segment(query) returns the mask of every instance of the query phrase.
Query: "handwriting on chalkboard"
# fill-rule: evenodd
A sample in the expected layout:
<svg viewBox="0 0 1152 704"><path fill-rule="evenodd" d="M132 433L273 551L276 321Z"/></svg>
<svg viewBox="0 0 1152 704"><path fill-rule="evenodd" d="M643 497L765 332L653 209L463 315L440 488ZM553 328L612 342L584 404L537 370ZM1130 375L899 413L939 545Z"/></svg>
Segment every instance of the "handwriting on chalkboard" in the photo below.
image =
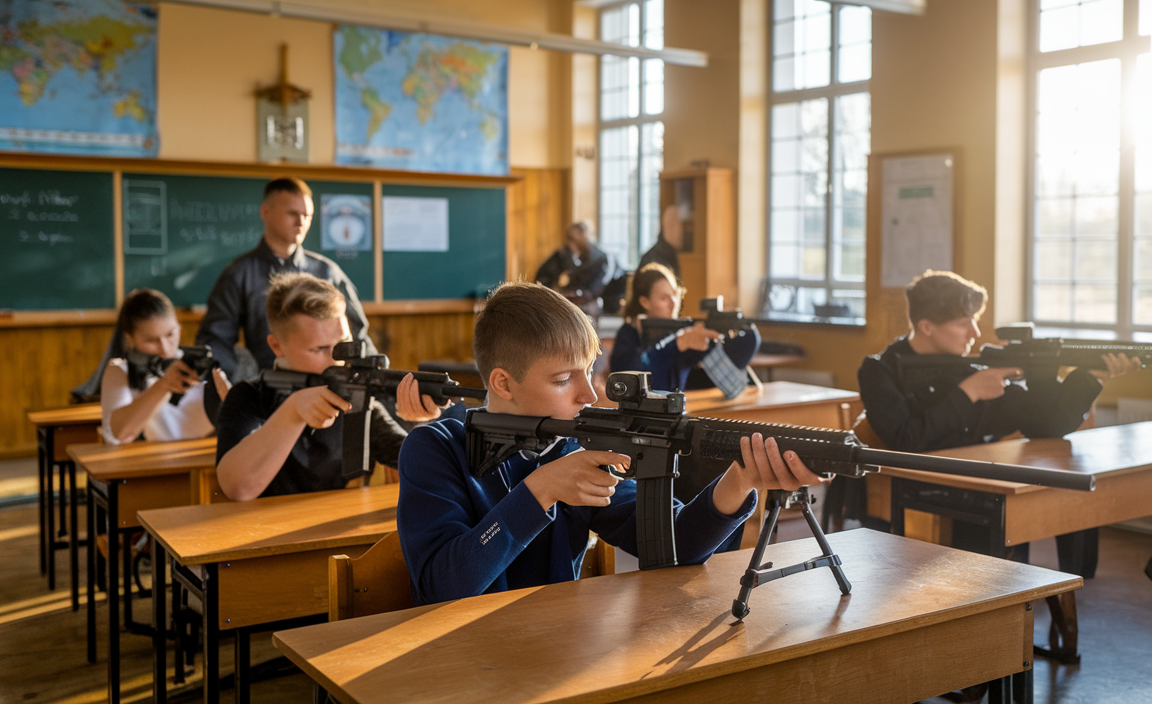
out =
<svg viewBox="0 0 1152 704"><path fill-rule="evenodd" d="M70 209L80 201L80 195L67 195L51 188L37 191L26 190L19 193L0 193L0 208L4 213L4 219L25 223L80 223L80 215ZM17 241L23 244L36 245L46 244L52 246L74 242L75 237L58 232L47 232L38 228L17 230Z"/></svg>

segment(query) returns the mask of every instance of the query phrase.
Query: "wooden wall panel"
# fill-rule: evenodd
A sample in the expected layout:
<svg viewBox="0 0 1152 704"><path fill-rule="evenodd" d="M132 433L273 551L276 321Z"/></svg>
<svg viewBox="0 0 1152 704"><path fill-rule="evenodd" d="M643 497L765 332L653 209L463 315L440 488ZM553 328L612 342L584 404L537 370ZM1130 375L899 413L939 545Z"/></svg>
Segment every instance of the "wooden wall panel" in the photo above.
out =
<svg viewBox="0 0 1152 704"><path fill-rule="evenodd" d="M571 171L566 168L534 169L512 168L511 175L520 179L507 188L507 249L506 274L509 281L520 277L530 281L538 268L564 240L564 230L571 220Z"/></svg>
<svg viewBox="0 0 1152 704"><path fill-rule="evenodd" d="M435 360L465 361L472 358L472 337L475 315L469 312L414 315L393 315L387 316L369 315L370 329L377 346L389 356L392 369L414 370L420 361Z"/></svg>

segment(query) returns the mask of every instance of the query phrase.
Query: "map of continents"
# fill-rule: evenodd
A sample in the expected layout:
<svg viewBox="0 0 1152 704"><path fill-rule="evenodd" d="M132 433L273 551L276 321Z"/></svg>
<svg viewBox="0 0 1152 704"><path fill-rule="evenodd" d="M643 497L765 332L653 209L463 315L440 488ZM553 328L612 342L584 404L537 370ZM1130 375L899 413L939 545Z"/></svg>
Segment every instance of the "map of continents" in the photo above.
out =
<svg viewBox="0 0 1152 704"><path fill-rule="evenodd" d="M342 26L336 29L334 44L337 162L348 164L368 164L404 170L500 175L508 173L507 146L507 47L425 34Z"/></svg>
<svg viewBox="0 0 1152 704"><path fill-rule="evenodd" d="M0 149L9 150L102 155L153 156L157 153L156 104L156 11L154 4L119 0L0 0Z"/></svg>

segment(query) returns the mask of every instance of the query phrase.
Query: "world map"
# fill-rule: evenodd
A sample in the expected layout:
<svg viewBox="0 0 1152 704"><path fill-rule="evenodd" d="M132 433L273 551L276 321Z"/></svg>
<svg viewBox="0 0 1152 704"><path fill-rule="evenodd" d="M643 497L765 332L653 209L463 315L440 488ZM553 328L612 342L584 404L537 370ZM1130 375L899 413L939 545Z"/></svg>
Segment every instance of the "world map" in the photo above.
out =
<svg viewBox="0 0 1152 704"><path fill-rule="evenodd" d="M156 8L153 4L118 0L0 0L0 149L22 151L125 156L155 156L158 146L156 122Z"/></svg>
<svg viewBox="0 0 1152 704"><path fill-rule="evenodd" d="M362 164L405 170L494 175L508 174L507 143L507 47L431 35L340 25L334 35L336 155L337 163Z"/></svg>

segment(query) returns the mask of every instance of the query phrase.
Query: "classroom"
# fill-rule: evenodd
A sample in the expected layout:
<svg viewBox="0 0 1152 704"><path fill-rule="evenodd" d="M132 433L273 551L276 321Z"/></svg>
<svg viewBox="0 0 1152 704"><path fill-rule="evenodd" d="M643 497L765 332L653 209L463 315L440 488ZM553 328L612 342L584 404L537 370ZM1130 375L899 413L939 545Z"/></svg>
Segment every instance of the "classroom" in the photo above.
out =
<svg viewBox="0 0 1152 704"><path fill-rule="evenodd" d="M1144 702L1147 642L1152 641L1152 4L1149 0L13 0L0 10L0 702L544 702Z"/></svg>

